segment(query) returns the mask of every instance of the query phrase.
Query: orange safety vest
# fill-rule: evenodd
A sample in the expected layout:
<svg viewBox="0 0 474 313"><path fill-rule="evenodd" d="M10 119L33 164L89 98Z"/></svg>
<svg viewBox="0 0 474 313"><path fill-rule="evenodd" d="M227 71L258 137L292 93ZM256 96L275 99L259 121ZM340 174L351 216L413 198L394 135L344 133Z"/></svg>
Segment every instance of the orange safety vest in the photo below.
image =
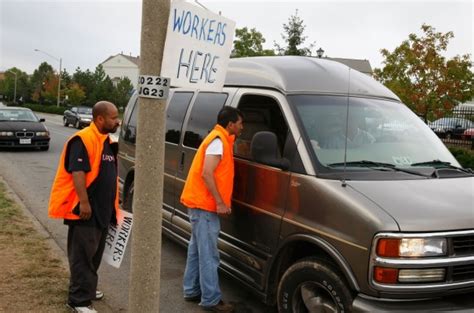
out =
<svg viewBox="0 0 474 313"><path fill-rule="evenodd" d="M59 218L73 220L81 219L71 211L79 204L79 199L74 186L72 174L66 171L65 160L70 141L78 135L84 144L88 154L91 170L85 174L86 178L86 187L87 189L98 176L100 167L104 141L108 139L107 135L101 134L94 123L91 123L89 127L84 128L72 136L67 142L63 149L60 159L55 179L53 183L49 201L48 216L51 218ZM117 217L119 208L118 195L118 186L115 202L115 206Z"/></svg>
<svg viewBox="0 0 474 313"><path fill-rule="evenodd" d="M180 200L186 207L193 208L197 208L213 212L217 211L216 203L214 198L207 188L202 175L206 150L208 146L215 138L219 137L223 144L223 154L219 163L214 172L214 177L217 189L226 206L230 207L233 188L234 169L233 150L233 144L236 136L230 135L221 125L216 125L214 128L204 140L197 151L188 174L186 181Z"/></svg>

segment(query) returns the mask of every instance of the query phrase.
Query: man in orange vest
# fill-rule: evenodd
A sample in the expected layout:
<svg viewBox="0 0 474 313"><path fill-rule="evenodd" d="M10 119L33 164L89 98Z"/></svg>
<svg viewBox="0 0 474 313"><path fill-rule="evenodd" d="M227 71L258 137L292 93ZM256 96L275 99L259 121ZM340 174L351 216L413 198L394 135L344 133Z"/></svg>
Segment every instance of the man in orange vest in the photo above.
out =
<svg viewBox="0 0 474 313"><path fill-rule="evenodd" d="M233 144L236 136L240 135L243 128L243 118L240 110L230 107L225 107L218 113L217 124L201 144L191 165L181 198L181 202L189 208L188 212L192 229L191 239L188 248L187 259L183 285L185 301L200 302L201 307L206 311L221 312L233 312L233 305L223 302L220 289L218 276L219 256L217 242L220 229L220 223L218 214L231 214L231 201L234 173Z"/></svg>
<svg viewBox="0 0 474 313"><path fill-rule="evenodd" d="M92 300L99 300L103 297L103 293L97 290L98 277L97 273L105 246L105 241L109 224L116 223L116 213L118 209L117 168L116 156L118 149L117 143L112 143L108 135L116 131L119 125L118 110L112 102L100 101L93 106L93 122L87 127L74 134L66 143L61 155L55 179L52 187L48 212L50 218L61 218L68 227L67 250L71 277L69 288L68 305L76 312L92 313L97 312L92 306Z"/></svg>

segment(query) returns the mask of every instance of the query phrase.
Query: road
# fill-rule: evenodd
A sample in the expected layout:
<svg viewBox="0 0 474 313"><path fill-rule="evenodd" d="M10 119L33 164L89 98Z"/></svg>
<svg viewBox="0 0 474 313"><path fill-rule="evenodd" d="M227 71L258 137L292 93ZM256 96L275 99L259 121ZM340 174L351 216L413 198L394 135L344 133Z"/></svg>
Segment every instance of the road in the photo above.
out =
<svg viewBox="0 0 474 313"><path fill-rule="evenodd" d="M47 217L47 209L50 189L56 170L60 153L67 138L77 130L62 125L61 116L39 113L38 116L46 119L45 123L49 130L52 138L49 151L0 150L0 174L15 191L30 211L56 242L64 253L66 249L67 228L61 220L52 220ZM181 284L185 265L186 253L184 248L167 238L163 237L162 248L161 275L160 312L201 312L196 304L185 302L182 298ZM130 245L119 270L103 263L100 270L99 288L105 292L107 305L115 312L126 312L128 305L128 294L130 259ZM264 306L258 299L239 284L221 275L221 288L226 301L234 302L237 306L236 313L263 313L275 312L275 310Z"/></svg>

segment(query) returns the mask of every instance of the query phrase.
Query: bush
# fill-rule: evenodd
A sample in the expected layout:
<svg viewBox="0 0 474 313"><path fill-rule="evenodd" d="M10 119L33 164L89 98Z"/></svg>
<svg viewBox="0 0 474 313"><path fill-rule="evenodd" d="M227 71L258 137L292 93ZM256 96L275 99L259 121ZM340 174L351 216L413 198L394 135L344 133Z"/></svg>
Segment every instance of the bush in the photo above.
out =
<svg viewBox="0 0 474 313"><path fill-rule="evenodd" d="M29 108L34 111L39 112L49 113L54 114L63 115L64 111L68 108L62 107L58 107L55 105L51 105L31 104L24 104L23 107L25 107Z"/></svg>
<svg viewBox="0 0 474 313"><path fill-rule="evenodd" d="M469 168L474 170L474 152L473 152L469 150L460 148L450 147L449 149L454 156L461 165L461 166L465 168Z"/></svg>

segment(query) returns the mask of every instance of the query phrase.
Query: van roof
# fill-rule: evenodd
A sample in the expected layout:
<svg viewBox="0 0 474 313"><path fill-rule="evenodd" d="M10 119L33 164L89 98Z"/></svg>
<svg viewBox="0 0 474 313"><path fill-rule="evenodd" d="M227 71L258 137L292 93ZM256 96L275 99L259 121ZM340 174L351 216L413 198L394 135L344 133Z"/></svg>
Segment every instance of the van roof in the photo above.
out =
<svg viewBox="0 0 474 313"><path fill-rule="evenodd" d="M386 98L401 101L394 93L371 77L367 75L352 69L345 65L338 62L320 58L296 56L277 56L273 57L255 57L230 59L226 79L225 86L244 87L260 87L278 90L285 94L305 93L322 94L334 94L347 95L350 86L350 95ZM347 83L350 75L350 85Z"/></svg>

